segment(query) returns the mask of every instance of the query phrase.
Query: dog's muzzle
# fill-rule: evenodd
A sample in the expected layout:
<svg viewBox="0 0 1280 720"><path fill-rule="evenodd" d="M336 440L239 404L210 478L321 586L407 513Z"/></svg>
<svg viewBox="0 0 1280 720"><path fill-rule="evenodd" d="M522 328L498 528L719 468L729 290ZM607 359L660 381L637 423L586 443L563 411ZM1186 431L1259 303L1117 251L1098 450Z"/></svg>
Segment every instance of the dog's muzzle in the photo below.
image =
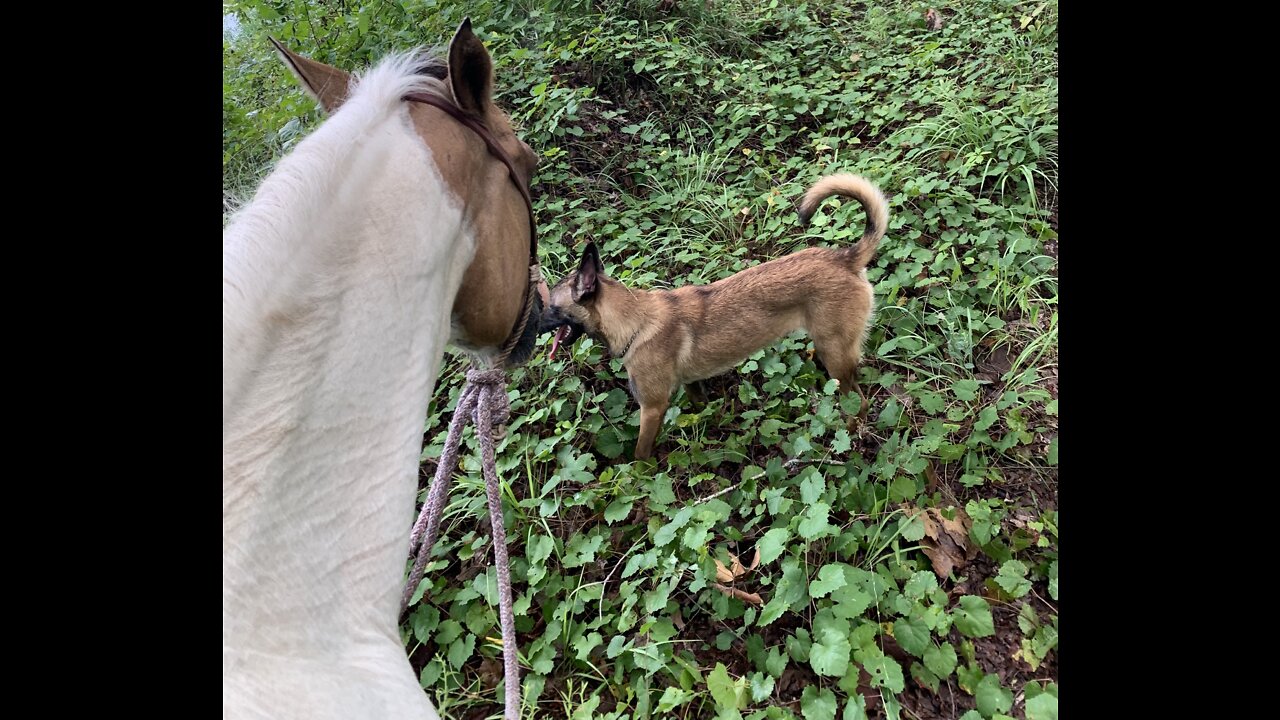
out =
<svg viewBox="0 0 1280 720"><path fill-rule="evenodd" d="M583 325L565 316L556 307L547 307L541 316L539 334L543 334L555 331L548 357L549 360L553 360L557 351L561 345L569 347L583 334L585 329Z"/></svg>

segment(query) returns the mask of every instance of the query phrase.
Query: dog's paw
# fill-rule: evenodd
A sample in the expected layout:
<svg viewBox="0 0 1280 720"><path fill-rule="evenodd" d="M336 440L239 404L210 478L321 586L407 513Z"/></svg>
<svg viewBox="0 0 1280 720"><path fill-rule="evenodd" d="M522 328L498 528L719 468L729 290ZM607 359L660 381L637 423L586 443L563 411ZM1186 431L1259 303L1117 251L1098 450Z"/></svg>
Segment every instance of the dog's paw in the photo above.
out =
<svg viewBox="0 0 1280 720"><path fill-rule="evenodd" d="M871 427L864 412L850 417L847 423L847 429L852 438L864 438Z"/></svg>

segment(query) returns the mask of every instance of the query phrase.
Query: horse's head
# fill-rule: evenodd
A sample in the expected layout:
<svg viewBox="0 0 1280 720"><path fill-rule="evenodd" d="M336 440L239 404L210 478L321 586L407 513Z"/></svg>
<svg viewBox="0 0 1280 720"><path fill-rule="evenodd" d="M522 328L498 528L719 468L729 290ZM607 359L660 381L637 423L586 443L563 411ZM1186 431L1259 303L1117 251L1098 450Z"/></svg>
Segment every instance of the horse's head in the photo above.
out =
<svg viewBox="0 0 1280 720"><path fill-rule="evenodd" d="M516 182L527 192L539 157L516 134L509 116L493 102L493 65L485 46L474 34L468 18L459 27L448 48L447 63L428 62L420 72L442 80L436 98L454 109L454 113L426 102L409 102L410 116L417 132L430 149L441 176L456 198L476 240L474 259L466 270L452 309L452 341L464 350L483 357L494 357L522 323L529 291L531 256L531 209ZM347 97L351 77L344 71L295 54L276 42L276 46L305 89L330 113L338 109ZM547 289L540 279L530 314L506 362L517 365L531 354ZM510 168L489 148L483 133L510 162Z"/></svg>

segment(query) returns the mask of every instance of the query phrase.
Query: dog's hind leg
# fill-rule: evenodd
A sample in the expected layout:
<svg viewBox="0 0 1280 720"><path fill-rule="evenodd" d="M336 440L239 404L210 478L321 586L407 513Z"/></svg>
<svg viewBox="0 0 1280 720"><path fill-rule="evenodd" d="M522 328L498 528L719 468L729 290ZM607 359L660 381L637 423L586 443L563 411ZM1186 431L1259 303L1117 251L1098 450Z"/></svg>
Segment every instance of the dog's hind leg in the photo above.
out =
<svg viewBox="0 0 1280 720"><path fill-rule="evenodd" d="M858 372L862 358L862 331L860 327L853 332L846 328L844 333L839 333L828 336L818 335L813 336L816 354L829 376L839 381L841 392L856 392L861 400L859 411L848 423L851 433L867 415L869 403L858 382Z"/></svg>
<svg viewBox="0 0 1280 720"><path fill-rule="evenodd" d="M699 411L706 407L708 400L708 393L704 380L697 380L686 384L685 387L686 394L697 407Z"/></svg>

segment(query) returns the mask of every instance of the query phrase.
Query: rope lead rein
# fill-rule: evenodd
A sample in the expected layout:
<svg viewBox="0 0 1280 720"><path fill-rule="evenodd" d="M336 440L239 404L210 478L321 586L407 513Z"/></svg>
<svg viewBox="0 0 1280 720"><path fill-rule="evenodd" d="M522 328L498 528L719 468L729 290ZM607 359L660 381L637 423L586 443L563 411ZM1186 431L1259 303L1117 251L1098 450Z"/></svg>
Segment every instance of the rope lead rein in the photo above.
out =
<svg viewBox="0 0 1280 720"><path fill-rule="evenodd" d="M410 555L417 555L403 594L400 613L403 618L413 593L423 576L427 562L439 534L441 514L448 498L449 482L457 466L462 431L469 420L474 420L481 450L482 467L488 502L498 583L504 663L506 720L519 720L521 707L517 643L515 634L508 553L498 478L496 473L493 429L507 421L511 410L506 393L507 378L504 369L479 370L472 367L467 374L467 381L458 400L441 457L426 500L410 535Z"/></svg>

